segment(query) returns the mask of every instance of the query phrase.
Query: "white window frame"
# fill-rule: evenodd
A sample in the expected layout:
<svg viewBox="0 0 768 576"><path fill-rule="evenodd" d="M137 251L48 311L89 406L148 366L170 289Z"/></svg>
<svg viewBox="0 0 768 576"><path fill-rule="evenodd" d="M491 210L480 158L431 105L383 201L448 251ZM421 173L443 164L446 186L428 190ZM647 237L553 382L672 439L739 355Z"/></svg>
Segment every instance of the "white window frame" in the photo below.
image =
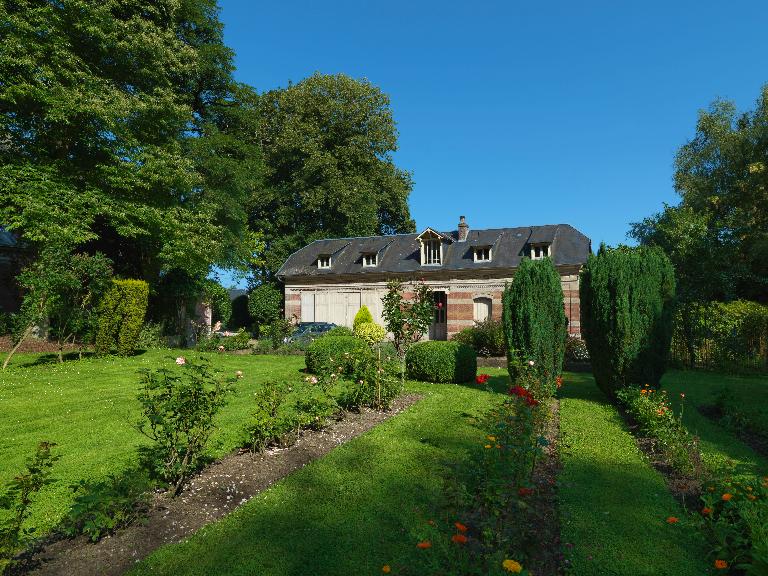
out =
<svg viewBox="0 0 768 576"><path fill-rule="evenodd" d="M362 263L363 267L376 267L378 264L378 254L376 253L363 254Z"/></svg>
<svg viewBox="0 0 768 576"><path fill-rule="evenodd" d="M318 269L331 269L331 255L319 255L317 262Z"/></svg>
<svg viewBox="0 0 768 576"><path fill-rule="evenodd" d="M474 262L490 262L492 259L492 248L489 246L478 246L474 248ZM487 258L480 256L484 256L487 251Z"/></svg>
<svg viewBox="0 0 768 576"><path fill-rule="evenodd" d="M531 245L530 252L530 258L533 260L540 260L547 257L551 256L551 245L547 243L540 243Z"/></svg>
<svg viewBox="0 0 768 576"><path fill-rule="evenodd" d="M442 265L442 241L437 238L431 238L422 241L422 264L424 265L437 266Z"/></svg>

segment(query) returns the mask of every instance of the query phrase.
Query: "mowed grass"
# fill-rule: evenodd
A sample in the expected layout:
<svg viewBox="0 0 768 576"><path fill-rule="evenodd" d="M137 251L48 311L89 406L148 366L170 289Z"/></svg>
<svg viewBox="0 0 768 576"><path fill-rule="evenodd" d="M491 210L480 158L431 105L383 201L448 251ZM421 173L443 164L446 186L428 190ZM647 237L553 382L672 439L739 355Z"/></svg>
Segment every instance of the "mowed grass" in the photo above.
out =
<svg viewBox="0 0 768 576"><path fill-rule="evenodd" d="M37 534L46 533L58 524L72 503L71 485L81 480L101 480L111 473L120 474L136 465L136 447L146 440L133 428L140 418L140 406L136 398L139 385L138 370L173 365L176 356L197 357L202 354L166 350L149 352L130 358L106 358L35 365L36 355L20 355L5 372L0 372L0 468L0 484L4 484L23 470L25 462L40 440L52 441L58 444L54 452L62 456L53 469L53 482L36 497L28 524L35 527ZM219 429L212 438L210 456L217 457L230 452L239 445L243 426L251 411L253 392L265 381L271 379L297 379L304 365L302 357L282 357L203 354L213 359L215 367L229 375L241 369L244 375L218 418Z"/></svg>
<svg viewBox="0 0 768 576"><path fill-rule="evenodd" d="M423 394L425 398L407 410L287 477L222 520L203 529L182 543L161 548L130 572L135 575L221 575L381 574L384 564L391 565L392 574L408 573L409 559L418 554L429 554L430 550L416 549L416 543L424 536L425 522L442 509L445 465L465 459L468 451L485 440L476 420L504 398L502 394L485 392L469 386L408 383L407 391ZM488 369L499 389L505 388L507 377L499 370Z"/></svg>
<svg viewBox="0 0 768 576"><path fill-rule="evenodd" d="M580 576L652 576L699 576L710 572L706 562L704 544L694 527L688 523L685 513L668 491L661 475L652 468L641 453L616 410L597 387L591 375L569 373L560 394L560 453L563 466L560 490L562 541L573 546L568 554L573 574ZM680 518L679 524L667 524L666 519L671 516Z"/></svg>

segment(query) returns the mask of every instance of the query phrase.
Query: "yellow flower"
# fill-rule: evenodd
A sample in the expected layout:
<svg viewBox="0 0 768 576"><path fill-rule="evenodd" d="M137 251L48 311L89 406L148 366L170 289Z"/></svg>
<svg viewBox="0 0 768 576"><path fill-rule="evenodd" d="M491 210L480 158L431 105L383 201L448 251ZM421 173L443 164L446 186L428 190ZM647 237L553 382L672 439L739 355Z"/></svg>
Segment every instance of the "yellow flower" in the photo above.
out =
<svg viewBox="0 0 768 576"><path fill-rule="evenodd" d="M487 440L491 441L489 442L495 442L497 437L490 435L488 437L487 435Z"/></svg>
<svg viewBox="0 0 768 576"><path fill-rule="evenodd" d="M388 565L384 565L382 568L382 572L386 574L389 574L391 571L391 567Z"/></svg>
<svg viewBox="0 0 768 576"><path fill-rule="evenodd" d="M523 568L521 564L514 560L510 559L506 559L502 562L502 566L506 571L514 573L521 573Z"/></svg>
<svg viewBox="0 0 768 576"><path fill-rule="evenodd" d="M487 449L490 449L491 447L491 445L490 444L486 444L484 447Z"/></svg>

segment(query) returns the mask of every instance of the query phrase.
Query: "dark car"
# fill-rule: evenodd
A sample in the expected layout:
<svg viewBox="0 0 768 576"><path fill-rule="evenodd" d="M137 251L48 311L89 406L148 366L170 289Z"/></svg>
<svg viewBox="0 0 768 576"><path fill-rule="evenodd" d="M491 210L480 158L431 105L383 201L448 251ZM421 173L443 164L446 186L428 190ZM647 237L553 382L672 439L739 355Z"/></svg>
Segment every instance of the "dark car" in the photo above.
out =
<svg viewBox="0 0 768 576"><path fill-rule="evenodd" d="M284 339L285 343L308 342L327 332L333 328L337 327L337 325L333 323L323 322L300 322L296 327L293 333Z"/></svg>

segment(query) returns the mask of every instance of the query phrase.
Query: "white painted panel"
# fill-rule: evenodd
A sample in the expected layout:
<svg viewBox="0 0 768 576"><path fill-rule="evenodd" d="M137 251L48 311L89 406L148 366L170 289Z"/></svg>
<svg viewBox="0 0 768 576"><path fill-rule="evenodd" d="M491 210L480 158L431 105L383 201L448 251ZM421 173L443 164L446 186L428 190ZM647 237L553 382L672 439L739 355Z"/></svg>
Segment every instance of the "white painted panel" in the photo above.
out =
<svg viewBox="0 0 768 576"><path fill-rule="evenodd" d="M324 292L317 292L315 296L315 321L320 322L331 322L329 313L330 305L330 297L332 293Z"/></svg>
<svg viewBox="0 0 768 576"><path fill-rule="evenodd" d="M367 290L362 292L362 300L361 304L368 307L372 315L375 322L383 326L382 309L382 303L381 299L383 295L380 290Z"/></svg>
<svg viewBox="0 0 768 576"><path fill-rule="evenodd" d="M346 293L346 308L347 306L345 324L348 328L353 326L355 316L361 307L361 297L360 292Z"/></svg>
<svg viewBox="0 0 768 576"><path fill-rule="evenodd" d="M301 322L315 322L315 292L301 292Z"/></svg>
<svg viewBox="0 0 768 576"><path fill-rule="evenodd" d="M491 312L492 302L490 298L481 297L474 300L474 320L478 322L482 322L488 320L491 316Z"/></svg>

